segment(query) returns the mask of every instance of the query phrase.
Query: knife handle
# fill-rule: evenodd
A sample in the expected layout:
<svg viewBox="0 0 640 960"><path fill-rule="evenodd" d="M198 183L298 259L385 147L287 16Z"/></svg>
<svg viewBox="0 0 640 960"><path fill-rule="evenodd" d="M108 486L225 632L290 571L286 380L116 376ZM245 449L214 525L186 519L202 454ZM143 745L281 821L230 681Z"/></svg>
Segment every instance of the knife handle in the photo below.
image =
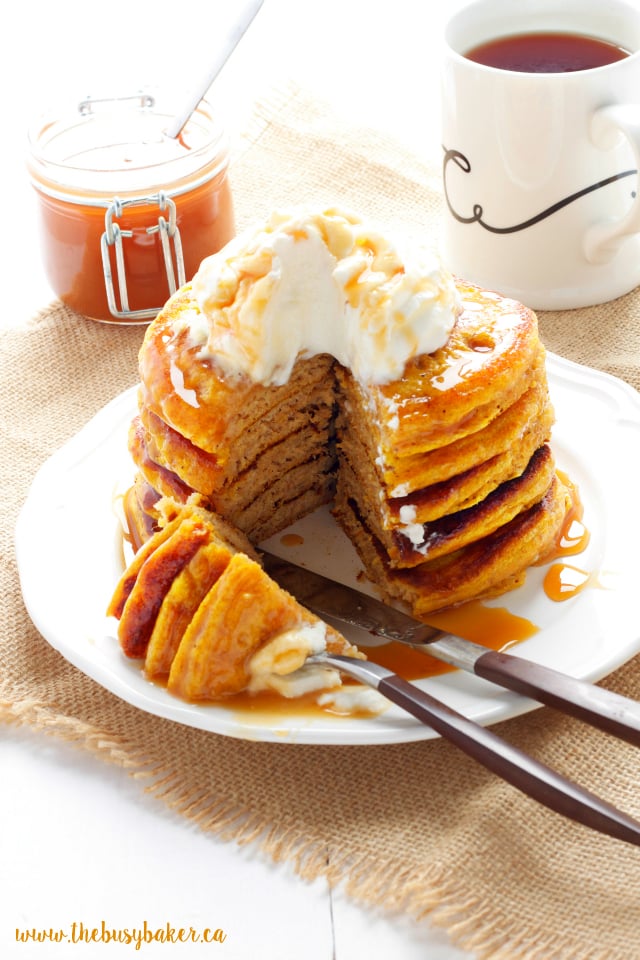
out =
<svg viewBox="0 0 640 960"><path fill-rule="evenodd" d="M473 666L475 674L487 680L529 697L588 723L636 746L640 746L640 704L613 692L511 654L491 650L478 657Z"/></svg>

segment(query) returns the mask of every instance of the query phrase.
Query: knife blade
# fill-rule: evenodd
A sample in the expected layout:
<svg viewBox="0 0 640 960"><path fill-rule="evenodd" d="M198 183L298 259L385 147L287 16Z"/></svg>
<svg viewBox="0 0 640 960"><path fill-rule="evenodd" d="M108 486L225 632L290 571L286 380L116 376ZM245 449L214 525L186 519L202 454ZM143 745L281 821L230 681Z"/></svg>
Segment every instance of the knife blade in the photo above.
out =
<svg viewBox="0 0 640 960"><path fill-rule="evenodd" d="M304 606L321 618L327 618L366 630L375 636L425 649L430 655L453 666L554 708L588 723L636 746L640 746L640 704L616 693L513 654L494 650L428 625L352 587L338 582L265 551L261 551L263 565L267 573Z"/></svg>

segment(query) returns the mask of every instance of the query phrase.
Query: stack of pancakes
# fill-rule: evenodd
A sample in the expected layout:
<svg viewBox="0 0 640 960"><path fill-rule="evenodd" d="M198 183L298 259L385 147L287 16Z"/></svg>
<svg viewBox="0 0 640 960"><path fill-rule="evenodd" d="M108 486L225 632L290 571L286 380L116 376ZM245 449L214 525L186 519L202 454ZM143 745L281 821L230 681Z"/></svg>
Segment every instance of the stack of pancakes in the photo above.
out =
<svg viewBox="0 0 640 960"><path fill-rule="evenodd" d="M554 417L546 377L544 348L538 338L536 315L518 303L468 285L458 285L464 308L445 347L409 363L402 380L372 391L362 389L344 369L337 372L344 400L340 417L340 462L335 514L359 551L368 573L387 595L408 602L416 616L476 597L499 594L521 583L525 572L553 544L568 508L567 492L556 475L553 456L547 443Z"/></svg>
<svg viewBox="0 0 640 960"><path fill-rule="evenodd" d="M362 383L326 353L298 360L288 381L281 385L264 385L242 376L226 376L189 336L189 319L198 309L189 284L173 297L147 331L140 358L139 414L132 426L130 448L141 475L139 506L143 512L149 490L184 503L195 490L207 508L221 515L257 544L324 503L335 500L334 515L357 549L367 573L387 599L406 602L416 617L472 598L497 595L521 583L527 568L547 553L557 537L568 507L568 492L558 478L548 443L553 417L535 314L516 302L462 283L457 284L462 307L446 346L408 361L402 377L384 384Z"/></svg>

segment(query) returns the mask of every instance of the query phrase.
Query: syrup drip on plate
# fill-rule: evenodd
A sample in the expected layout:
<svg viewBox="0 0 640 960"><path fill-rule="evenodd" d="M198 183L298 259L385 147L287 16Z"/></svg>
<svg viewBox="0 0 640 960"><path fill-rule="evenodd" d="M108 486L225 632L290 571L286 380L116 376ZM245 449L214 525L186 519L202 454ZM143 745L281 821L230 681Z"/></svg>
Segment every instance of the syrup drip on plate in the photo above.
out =
<svg viewBox="0 0 640 960"><path fill-rule="evenodd" d="M577 555L585 550L589 542L590 534L583 522L584 509L576 484L565 474L559 471L560 478L570 493L570 505L563 524L553 547L541 562L546 564L552 561L543 581L543 588L548 598L557 602L565 601L575 596L588 586L598 586L597 578L592 574L564 561L565 557Z"/></svg>

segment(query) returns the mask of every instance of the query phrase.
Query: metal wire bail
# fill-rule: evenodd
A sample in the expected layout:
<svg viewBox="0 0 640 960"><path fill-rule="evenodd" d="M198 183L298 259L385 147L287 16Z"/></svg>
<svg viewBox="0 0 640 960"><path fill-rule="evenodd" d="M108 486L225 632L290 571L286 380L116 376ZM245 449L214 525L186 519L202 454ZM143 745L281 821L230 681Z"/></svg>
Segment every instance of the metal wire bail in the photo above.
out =
<svg viewBox="0 0 640 960"><path fill-rule="evenodd" d="M157 234L162 250L170 296L185 283L184 263L180 233L176 220L176 207L174 201L162 191L155 195L124 201L117 197L113 198L105 213L105 230L101 237L102 259L107 299L110 312L116 318L130 320L142 320L154 317L164 304L132 311L129 306L123 241L133 237L133 230L122 230L117 220L121 218L125 208L133 206L157 206L159 210L157 221L144 229L148 235ZM111 249L114 253L118 294L113 280ZM162 215L168 211L168 220Z"/></svg>
<svg viewBox="0 0 640 960"><path fill-rule="evenodd" d="M151 94L141 91L130 96L125 96L110 98L94 98L89 96L78 103L78 112L83 116L96 112L94 107L106 104L110 106L116 103L125 103L131 101L138 101L139 107L149 109L155 106L155 99Z"/></svg>

